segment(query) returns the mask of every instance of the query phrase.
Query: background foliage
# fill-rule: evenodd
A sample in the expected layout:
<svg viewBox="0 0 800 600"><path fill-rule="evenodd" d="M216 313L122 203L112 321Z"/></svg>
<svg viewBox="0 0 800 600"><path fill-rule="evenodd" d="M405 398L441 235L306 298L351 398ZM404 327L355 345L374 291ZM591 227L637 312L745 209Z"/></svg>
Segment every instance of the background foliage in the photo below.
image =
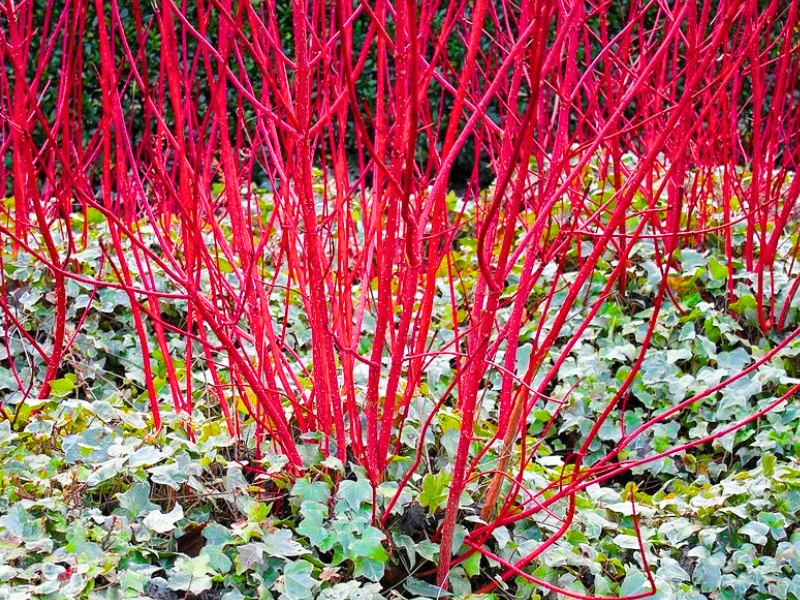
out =
<svg viewBox="0 0 800 600"><path fill-rule="evenodd" d="M79 571L68 594L119 594L122 573L134 570L160 594L276 593L292 598L401 592L413 596L538 593L571 597L724 594L793 594L794 529L788 509L794 474L797 312L797 138L800 127L798 0L641 1L309 2L64 2L5 4L0 10L1 173L9 186L0 208L2 345L0 418L12 453L6 486L7 593L58 595L86 559L56 516L73 509L86 528L128 544L109 554L136 563L119 571ZM171 545L179 533L205 541L203 559ZM227 538L209 522L244 534ZM753 488L774 490L761 503Z"/></svg>

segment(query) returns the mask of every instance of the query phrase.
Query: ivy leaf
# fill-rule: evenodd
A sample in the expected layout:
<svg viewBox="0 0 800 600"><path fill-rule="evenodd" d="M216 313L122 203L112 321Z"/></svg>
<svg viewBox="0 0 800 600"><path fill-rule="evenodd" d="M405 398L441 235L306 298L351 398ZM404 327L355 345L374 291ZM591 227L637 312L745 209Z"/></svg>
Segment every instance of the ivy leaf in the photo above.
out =
<svg viewBox="0 0 800 600"><path fill-rule="evenodd" d="M108 459L108 448L113 444L113 439L106 427L94 426L86 429L79 434L67 435L62 442L62 449L65 455L65 460L69 463L73 464L80 461L89 464L103 461Z"/></svg>
<svg viewBox="0 0 800 600"><path fill-rule="evenodd" d="M118 573L120 588L121 586L124 595L127 597L134 596L135 593L141 596L145 596L145 584L149 578L147 574L143 572L139 572L127 569ZM128 590L133 592L130 596L124 594Z"/></svg>
<svg viewBox="0 0 800 600"><path fill-rule="evenodd" d="M228 573L232 567L232 561L225 553L221 546L206 545L201 549L200 555L208 557L210 567L219 573Z"/></svg>
<svg viewBox="0 0 800 600"><path fill-rule="evenodd" d="M763 473L766 477L772 477L775 471L776 459L775 454L767 453L762 456L761 460L761 464Z"/></svg>
<svg viewBox="0 0 800 600"><path fill-rule="evenodd" d="M226 491L239 491L246 490L249 484L245 478L243 472L241 465L234 463L228 464L228 467L224 483Z"/></svg>
<svg viewBox="0 0 800 600"><path fill-rule="evenodd" d="M126 458L113 458L101 463L98 469L87 478L86 484L91 487L96 486L115 477L121 473Z"/></svg>
<svg viewBox="0 0 800 600"><path fill-rule="evenodd" d="M364 532L361 538L354 541L351 547L351 554L355 557L368 557L382 563L388 561L388 556L382 544L386 535L375 527L369 526Z"/></svg>
<svg viewBox="0 0 800 600"><path fill-rule="evenodd" d="M412 572L416 561L416 543L412 538L404 534L398 533L393 533L392 536L393 541L396 546L405 550L409 563L408 569Z"/></svg>
<svg viewBox="0 0 800 600"><path fill-rule="evenodd" d="M238 548L239 559L242 571L245 571L262 562L263 554L264 553L263 544L256 542L240 545Z"/></svg>
<svg viewBox="0 0 800 600"><path fill-rule="evenodd" d="M313 568L312 564L303 560L299 560L287 564L282 577L283 587L283 592L281 597L290 600L305 600L312 597L312 590L319 583L312 576Z"/></svg>
<svg viewBox="0 0 800 600"><path fill-rule="evenodd" d="M680 517L666 522L659 527L658 531L668 539L670 543L676 547L681 547L683 541L691 537L701 526L684 517Z"/></svg>
<svg viewBox="0 0 800 600"><path fill-rule="evenodd" d="M175 529L176 523L184 517L184 513L180 504L176 503L175 507L168 513L163 513L159 510L153 510L144 518L143 523L149 529L158 533L167 533Z"/></svg>
<svg viewBox="0 0 800 600"><path fill-rule="evenodd" d="M690 580L690 576L680 565L678 561L667 556L663 556L657 571L657 577L666 581L679 584Z"/></svg>
<svg viewBox="0 0 800 600"><path fill-rule="evenodd" d="M88 207L85 212L86 216L87 222L92 225L98 225L105 222L106 218L104 214L99 210L92 207Z"/></svg>
<svg viewBox="0 0 800 600"><path fill-rule="evenodd" d="M77 573L72 573L69 578L68 582L58 590L60 598L76 598L83 592L86 587L87 582L81 574Z"/></svg>
<svg viewBox="0 0 800 600"><path fill-rule="evenodd" d="M723 265L713 255L709 257L709 270L712 278L717 280L726 279L728 276L729 271L727 266Z"/></svg>
<svg viewBox="0 0 800 600"><path fill-rule="evenodd" d="M737 348L728 352L720 352L717 356L716 360L719 368L724 369L729 373L737 373L744 369L745 366L749 364L751 360L751 356L749 352L743 348Z"/></svg>
<svg viewBox="0 0 800 600"><path fill-rule="evenodd" d="M440 472L436 474L426 474L423 479L422 488L419 499L420 505L435 510L447 500L447 489L451 478L450 474L444 472Z"/></svg>
<svg viewBox="0 0 800 600"><path fill-rule="evenodd" d="M173 590L178 590L185 591L191 594L198 594L204 592L212 587L212 579L210 575L216 574L214 570L210 565L210 557L204 554L201 554L195 558L179 557L175 563L175 572L168 578L168 587Z"/></svg>
<svg viewBox="0 0 800 600"><path fill-rule="evenodd" d="M340 514L348 510L355 512L359 511L362 504L372 504L373 494L372 488L368 481L362 480L353 481L351 480L346 480L341 482L339 489L336 496L339 501L336 505L335 510L336 514Z"/></svg>
<svg viewBox="0 0 800 600"><path fill-rule="evenodd" d="M151 446L145 446L133 452L128 458L128 466L133 467L150 466L160 461L166 454Z"/></svg>
<svg viewBox="0 0 800 600"><path fill-rule="evenodd" d="M326 503L330 497L330 489L324 482L310 482L307 478L303 478L296 481L293 485L290 496L298 498L301 502L312 501L322 503Z"/></svg>
<svg viewBox="0 0 800 600"><path fill-rule="evenodd" d="M309 553L301 544L293 540L293 535L291 531L287 529L281 529L266 535L263 539L262 547L264 552L271 556L282 558L286 558Z"/></svg>
<svg viewBox="0 0 800 600"><path fill-rule="evenodd" d="M330 469L343 473L344 471L344 465L342 461L338 458L331 455L321 462L321 466Z"/></svg>
<svg viewBox="0 0 800 600"><path fill-rule="evenodd" d="M748 536L750 540L753 544L760 545L766 544L768 540L767 535L770 530L770 525L756 521L750 521L737 531L739 534Z"/></svg>
<svg viewBox="0 0 800 600"><path fill-rule="evenodd" d="M621 548L634 550L639 548L639 542L637 536L623 534L619 534L613 538L614 544Z"/></svg>
<svg viewBox="0 0 800 600"><path fill-rule="evenodd" d="M777 541L786 539L787 535L785 529L786 522L783 516L779 513L760 512L758 515L759 522L763 523L769 527L770 535Z"/></svg>
<svg viewBox="0 0 800 600"><path fill-rule="evenodd" d="M32 545L41 540L45 537L45 532L44 519L35 519L19 502L10 508L5 516L0 517L0 529L4 529L9 535L17 540L24 541L27 548L32 548Z"/></svg>
<svg viewBox="0 0 800 600"><path fill-rule="evenodd" d="M385 564L368 557L356 558L354 562L355 566L354 575L356 577L364 577L374 582L376 582L383 578L385 571Z"/></svg>
<svg viewBox="0 0 800 600"><path fill-rule="evenodd" d="M50 382L51 394L58 397L67 395L70 392L75 389L74 376L73 374L70 378L55 379Z"/></svg>
<svg viewBox="0 0 800 600"><path fill-rule="evenodd" d="M440 548L439 544L427 540L423 540L415 545L417 554L429 561L434 562L438 559Z"/></svg>
<svg viewBox="0 0 800 600"><path fill-rule="evenodd" d="M651 589L649 582L645 575L637 569L631 568L627 572L626 576L621 585L619 595L622 596L626 596L635 595L647 591Z"/></svg>
<svg viewBox="0 0 800 600"><path fill-rule="evenodd" d="M169 463L148 468L153 483L164 484L178 491L181 486L189 480L190 472L191 458L185 453L181 453L176 456L174 461Z"/></svg>
<svg viewBox="0 0 800 600"><path fill-rule="evenodd" d="M217 523L211 523L203 529L202 534L207 541L209 545L216 546L223 546L231 542L233 538L231 531L226 527Z"/></svg>
<svg viewBox="0 0 800 600"><path fill-rule="evenodd" d="M740 314L744 312L749 309L755 310L758 306L758 304L754 296L750 294L743 294L738 300L730 305L730 309Z"/></svg>
<svg viewBox="0 0 800 600"><path fill-rule="evenodd" d="M494 537L498 544L499 549L505 549L511 541L511 537L507 528L505 527L499 527L493 530L492 535Z"/></svg>
<svg viewBox="0 0 800 600"><path fill-rule="evenodd" d="M150 501L151 487L149 483L143 482L139 482L131 485L127 491L117 494L120 508L129 516L133 518L137 518L157 510L160 506Z"/></svg>
<svg viewBox="0 0 800 600"><path fill-rule="evenodd" d="M300 514L304 517L296 529L297 533L301 535L306 536L313 545L318 546L328 537L328 532L324 524L324 519L327 518L327 506L313 501L307 501L302 503L300 510Z"/></svg>
<svg viewBox="0 0 800 600"><path fill-rule="evenodd" d="M481 556L480 552L475 552L462 562L463 568L469 577L474 577L480 573L480 566Z"/></svg>
<svg viewBox="0 0 800 600"><path fill-rule="evenodd" d="M441 598L451 596L452 594L446 590L440 587L412 577L408 577L404 583L405 588L412 596L421 596L433 598Z"/></svg>
<svg viewBox="0 0 800 600"><path fill-rule="evenodd" d="M692 579L694 583L699 584L702 592L707 593L718 589L722 575L721 569L714 557L704 560L699 560L692 575Z"/></svg>
<svg viewBox="0 0 800 600"><path fill-rule="evenodd" d="M0 448L7 448L11 442L17 439L19 435L11 429L10 421L4 420L0 422Z"/></svg>
<svg viewBox="0 0 800 600"><path fill-rule="evenodd" d="M384 598L380 594L380 586L376 584L369 584L362 587L359 581L351 580L350 581L338 583L332 587L321 591L316 600L381 600Z"/></svg>

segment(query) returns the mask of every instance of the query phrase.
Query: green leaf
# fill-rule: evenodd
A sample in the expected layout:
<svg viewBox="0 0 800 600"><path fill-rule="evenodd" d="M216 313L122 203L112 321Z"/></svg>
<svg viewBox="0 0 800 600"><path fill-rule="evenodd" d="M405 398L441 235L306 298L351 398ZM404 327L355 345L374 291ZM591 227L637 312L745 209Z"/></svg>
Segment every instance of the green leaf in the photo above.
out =
<svg viewBox="0 0 800 600"><path fill-rule="evenodd" d="M86 215L87 223L93 225L97 225L105 222L106 219L104 214L99 210L90 206L86 211Z"/></svg>
<svg viewBox="0 0 800 600"><path fill-rule="evenodd" d="M368 557L362 557L354 560L355 569L354 574L355 577L364 577L374 582L378 581L384 576L385 570L385 563L377 561Z"/></svg>
<svg viewBox="0 0 800 600"><path fill-rule="evenodd" d="M469 577L474 577L480 573L480 566L481 556L480 552L475 552L466 559L461 563L466 572Z"/></svg>
<svg viewBox="0 0 800 600"><path fill-rule="evenodd" d="M306 536L313 545L318 546L328 537L329 533L324 524L324 522L328 515L328 509L326 505L316 502L310 501L306 501L301 504L300 513L304 517L298 526L296 530L298 534Z"/></svg>
<svg viewBox="0 0 800 600"><path fill-rule="evenodd" d="M228 260L221 256L218 256L218 265L221 273L226 273L224 274L232 273L234 270L232 266Z"/></svg>
<svg viewBox="0 0 800 600"><path fill-rule="evenodd" d="M307 478L297 479L293 486L290 495L298 499L302 502L307 501L313 501L323 503L327 503L330 497L330 489L324 482L310 482Z"/></svg>
<svg viewBox="0 0 800 600"><path fill-rule="evenodd" d="M226 527L217 523L212 522L202 530L202 535L207 541L209 545L223 546L229 543L233 540L232 532Z"/></svg>
<svg viewBox="0 0 800 600"><path fill-rule="evenodd" d="M787 535L785 530L786 522L782 514L773 512L763 512L763 511L758 514L758 521L768 526L770 534L776 541L786 539Z"/></svg>
<svg viewBox="0 0 800 600"><path fill-rule="evenodd" d="M639 542L637 537L633 535L619 534L613 538L614 544L620 548L635 550L639 548Z"/></svg>
<svg viewBox="0 0 800 600"><path fill-rule="evenodd" d="M680 259L683 272L692 275L699 269L703 269L705 265L705 258L701 252L687 248L680 249Z"/></svg>
<svg viewBox="0 0 800 600"><path fill-rule="evenodd" d="M766 544L768 540L767 535L770 530L770 526L765 523L754 521L750 521L738 530L739 534L748 536L748 537L753 544L760 545Z"/></svg>
<svg viewBox="0 0 800 600"><path fill-rule="evenodd" d="M696 583L700 585L701 591L706 592L710 592L718 589L722 575L721 569L716 563L711 560L699 560L692 575L692 580Z"/></svg>
<svg viewBox="0 0 800 600"><path fill-rule="evenodd" d="M162 464L148 468L153 483L162 484L166 485L176 490L180 489L181 485L188 481L193 460L186 452L181 452L175 456L174 460L166 464Z"/></svg>
<svg viewBox="0 0 800 600"><path fill-rule="evenodd" d="M242 572L250 569L254 566L261 563L264 551L261 543L255 542L242 545L237 548Z"/></svg>
<svg viewBox="0 0 800 600"><path fill-rule="evenodd" d="M209 564L213 569L219 573L228 573L232 567L232 561L225 553L222 546L206 545L201 549L201 555L208 557Z"/></svg>
<svg viewBox="0 0 800 600"><path fill-rule="evenodd" d="M416 544L416 551L420 556L429 561L433 562L438 558L440 551L440 545L428 540L424 540Z"/></svg>
<svg viewBox="0 0 800 600"><path fill-rule="evenodd" d="M78 597L83 592L86 587L87 583L83 576L78 573L72 573L69 578L68 582L58 590L59 597L65 599Z"/></svg>
<svg viewBox="0 0 800 600"><path fill-rule="evenodd" d="M371 505L373 497L373 491L371 486L368 481L362 480L353 481L349 480L341 481L339 489L335 497L339 500L335 507L336 514L340 514L348 510L356 512L360 510L362 504Z"/></svg>
<svg viewBox="0 0 800 600"><path fill-rule="evenodd" d="M321 466L333 470L343 473L344 471L344 465L342 461L338 458L331 455L321 462Z"/></svg>
<svg viewBox="0 0 800 600"><path fill-rule="evenodd" d="M2 420L0 423L0 448L8 448L11 442L17 439L19 435L11 429L10 421L6 420Z"/></svg>
<svg viewBox="0 0 800 600"><path fill-rule="evenodd" d="M638 594L650 590L651 588L650 584L644 573L635 568L630 568L627 573L625 578L622 583L619 594L621 596L626 596Z"/></svg>
<svg viewBox="0 0 800 600"><path fill-rule="evenodd" d="M210 567L210 560L207 555L201 554L195 558L179 557L175 563L175 572L169 577L167 585L171 589L185 591L191 594L199 594L211 588L213 583L210 575L214 575L215 571Z"/></svg>
<svg viewBox="0 0 800 600"><path fill-rule="evenodd" d="M581 532L576 530L569 530L566 535L566 539L570 544L575 545L588 542L588 538Z"/></svg>
<svg viewBox="0 0 800 600"><path fill-rule="evenodd" d="M261 545L265 553L271 556L282 558L286 558L309 553L310 552L298 542L293 540L293 535L291 531L287 529L279 529L265 536Z"/></svg>
<svg viewBox="0 0 800 600"><path fill-rule="evenodd" d="M240 493L248 488L249 484L244 476L242 466L236 463L232 463L228 465L224 483L226 491L237 491Z"/></svg>
<svg viewBox="0 0 800 600"><path fill-rule="evenodd" d="M114 458L103 462L95 472L90 475L86 481L86 484L91 487L96 486L117 476L122 472L125 458Z"/></svg>
<svg viewBox="0 0 800 600"><path fill-rule="evenodd" d="M667 521L660 526L658 531L661 535L665 536L670 543L675 547L679 547L680 543L692 536L701 526L687 518L679 517L678 518Z"/></svg>
<svg viewBox="0 0 800 600"><path fill-rule="evenodd" d="M414 566L416 563L416 542L410 537L404 534L393 532L392 535L392 540L397 547L405 550L408 561L408 569L413 571Z"/></svg>
<svg viewBox="0 0 800 600"><path fill-rule="evenodd" d="M745 312L747 309L751 309L755 310L757 308L757 304L756 300L754 296L750 294L743 294L738 300L730 305L730 308L734 311L741 314Z"/></svg>
<svg viewBox="0 0 800 600"><path fill-rule="evenodd" d="M729 271L728 266L722 265L713 255L709 257L709 270L712 278L717 280L726 279L728 276Z"/></svg>
<svg viewBox="0 0 800 600"><path fill-rule="evenodd" d="M750 363L752 358L749 352L742 348L737 348L731 351L721 352L717 355L716 361L719 368L727 370L731 374L736 373L744 369L744 367Z"/></svg>
<svg viewBox="0 0 800 600"><path fill-rule="evenodd" d="M382 563L388 561L388 555L382 545L386 535L375 527L369 526L364 532L360 538L353 542L350 550L353 557L368 557Z"/></svg>
<svg viewBox="0 0 800 600"><path fill-rule="evenodd" d="M319 583L312 576L313 568L312 564L303 560L299 560L287 564L284 570L282 579L283 583L283 596L289 600L304 600L312 597L312 590Z"/></svg>
<svg viewBox="0 0 800 600"><path fill-rule="evenodd" d="M404 586L409 593L413 596L420 596L432 598L442 598L451 596L452 594L446 590L440 587L412 577L410 577L404 582Z"/></svg>
<svg viewBox="0 0 800 600"><path fill-rule="evenodd" d="M50 381L51 394L55 396L64 396L75 389L74 376L73 374L72 377L67 377Z"/></svg>
<svg viewBox="0 0 800 600"><path fill-rule="evenodd" d="M680 565L678 561L667 556L662 556L660 564L658 567L657 574L658 578L674 583L679 584L690 580L690 576Z"/></svg>
<svg viewBox="0 0 800 600"><path fill-rule="evenodd" d="M128 465L134 468L142 466L150 466L157 463L169 453L162 452L152 446L145 446L133 452L128 458Z"/></svg>
<svg viewBox="0 0 800 600"><path fill-rule="evenodd" d="M130 590L141 596L145 596L144 586L148 579L146 574L127 569L119 573L119 583L123 592Z"/></svg>
<svg viewBox="0 0 800 600"><path fill-rule="evenodd" d="M451 476L447 473L442 471L436 474L426 474L423 479L422 486L422 490L419 497L419 502L421 506L435 510L447 500L447 491Z"/></svg>
<svg viewBox="0 0 800 600"><path fill-rule="evenodd" d="M511 537L509 532L507 528L503 526L493 529L492 535L497 542L498 548L502 550L502 549L506 548L511 541Z"/></svg>
<svg viewBox="0 0 800 600"><path fill-rule="evenodd" d="M317 596L317 600L383 600L383 596L380 595L380 586L376 584L369 584L362 587L361 582L354 580L338 583L332 587L324 590Z"/></svg>
<svg viewBox="0 0 800 600"><path fill-rule="evenodd" d="M174 530L177 522L184 517L184 513L180 504L176 503L175 507L168 513L163 513L159 510L153 510L144 518L143 523L147 528L158 533L167 533Z"/></svg>
<svg viewBox="0 0 800 600"><path fill-rule="evenodd" d="M775 455L771 453L765 453L761 459L761 465L763 474L768 477L772 477L775 471L776 459Z"/></svg>
<svg viewBox="0 0 800 600"><path fill-rule="evenodd" d="M41 539L45 534L44 519L35 519L19 502L9 509L5 516L0 517L0 528L4 529L6 533L18 540L25 541L26 545L30 542L34 542Z"/></svg>

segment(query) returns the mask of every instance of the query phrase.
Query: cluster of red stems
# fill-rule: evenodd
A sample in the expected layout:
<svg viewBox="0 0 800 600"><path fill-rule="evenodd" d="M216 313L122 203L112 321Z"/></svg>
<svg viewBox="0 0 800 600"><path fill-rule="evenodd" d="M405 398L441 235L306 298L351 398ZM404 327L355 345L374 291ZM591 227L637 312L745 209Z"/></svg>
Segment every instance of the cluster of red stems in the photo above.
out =
<svg viewBox="0 0 800 600"><path fill-rule="evenodd" d="M67 282L113 287L127 293L143 357L160 348L175 409L191 413L196 383L174 368L167 335L184 336L186 364L203 363L233 436L240 432L235 401L245 402L259 434L287 457L291 471L301 472L300 435L321 432L323 452L356 459L376 485L397 450L397 432L433 358L446 354L454 366L452 384L423 424L427 428L445 402L456 408L462 420L446 510L438 533L441 551L437 582L446 587L449 569L477 551L503 565L502 579L519 576L576 599L589 597L534 578L524 568L567 532L573 519L577 492L631 468L706 443L754 420L798 391L796 387L764 409L723 431L645 458L619 461L619 455L637 436L757 368L798 335L786 330L787 310L771 292L778 242L796 212L800 178L787 185L797 165L800 124L799 0L291 0L291 20L278 21L281 0L125 1L95 0L96 20L87 19L91 2L5 0L0 8L0 111L0 179L10 182L14 201L4 203L0 234L34 259L52 281L55 326L46 345L29 340L48 367L32 391L46 398L77 332L67 321ZM740 373L656 416L622 438L607 456L588 466L581 462L602 424L620 409L651 342L655 315L630 373L571 457L561 479L545 489L529 489L521 476L539 448L526 437L527 416L537 407L549 407L557 420L562 403L543 394L583 332L614 291L625 292L630 250L637 241L653 239L664 278L655 296L654 316L671 297L667 282L677 248L701 247L709 234L724 240L728 264L733 264L733 226L746 220L743 264L756 275L760 328L786 332L785 342ZM537 516L558 519L561 526L530 554L508 563L483 546L494 529ZM527 302L547 265L557 266L542 307L564 290L567 298L535 337L528 369L516 367ZM100 210L108 224L103 272L88 276L73 268L71 257L88 243L65 215ZM469 481L487 480L486 523L471 530L460 555L451 551L461 495ZM304 366L287 339L291 319L272 320L268 304L302 302L311 332L313 368ZM476 455L474 429L488 373L501 374L497 436ZM463 275L451 252L455 238L467 235L476 242L475 280L467 298L468 326L458 322ZM447 209L448 183L458 156L474 152L475 167L465 188L466 212ZM611 250L617 259L602 294L587 301L583 293L602 256ZM597 165L614 192L597 198L583 181L588 165ZM516 449L493 473L478 471L483 453L497 447ZM271 180L274 211L260 213L254 173ZM452 324L432 320L443 283L451 288ZM553 349L572 308L587 304L568 344ZM152 365L144 360L145 383L156 428L161 424ZM188 320L180 326L159 317L168 302L184 305ZM497 185L481 192L478 165L481 155L491 167ZM26 335L7 301L1 301L6 331ZM84 57L82 39L90 33L99 40L99 63ZM442 327L454 333L452 345L431 352L432 337ZM98 106L87 106L83 90L90 77L102 91ZM579 255L579 270L568 282L561 277L568 253ZM55 111L44 115L38 98L56 87ZM368 67L374 75L372 99L358 91ZM139 219L150 221L159 244L144 241ZM158 64L143 50L153 34L159 38ZM154 272L167 277L178 292L159 291ZM87 110L100 111L97 128L83 127ZM503 293L511 270L519 274L516 293ZM53 59L59 61L59 78L44 78ZM355 383L359 368L368 371L366 390ZM145 135L133 135L134 113ZM736 301L731 268L727 291Z"/></svg>

